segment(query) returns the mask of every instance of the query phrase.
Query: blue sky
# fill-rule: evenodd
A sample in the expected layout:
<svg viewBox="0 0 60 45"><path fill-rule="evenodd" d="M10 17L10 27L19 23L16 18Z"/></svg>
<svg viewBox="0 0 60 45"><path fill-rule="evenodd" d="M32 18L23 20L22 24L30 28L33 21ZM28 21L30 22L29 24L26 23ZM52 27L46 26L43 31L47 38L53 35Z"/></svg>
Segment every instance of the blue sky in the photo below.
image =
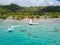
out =
<svg viewBox="0 0 60 45"><path fill-rule="evenodd" d="M6 5L9 4L13 3L17 4L21 6L49 6L53 5L54 6L58 6L59 5L60 7L60 0L0 0L0 4Z"/></svg>

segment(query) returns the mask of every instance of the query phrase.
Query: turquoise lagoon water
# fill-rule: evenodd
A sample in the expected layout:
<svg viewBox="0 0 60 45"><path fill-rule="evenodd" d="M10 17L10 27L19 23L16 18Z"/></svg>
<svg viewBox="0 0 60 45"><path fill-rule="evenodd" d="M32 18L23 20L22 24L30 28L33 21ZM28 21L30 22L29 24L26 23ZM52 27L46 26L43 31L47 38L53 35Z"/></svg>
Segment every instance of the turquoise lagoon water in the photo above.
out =
<svg viewBox="0 0 60 45"><path fill-rule="evenodd" d="M53 19L55 20L52 19L50 20L45 21L47 20L41 20L35 21L39 23L38 25L30 25L25 21L15 21L11 22L13 21L0 20L0 45L60 45L60 19ZM11 26L14 26L13 31L14 32L6 32L8 31L5 31L9 29L7 28Z"/></svg>

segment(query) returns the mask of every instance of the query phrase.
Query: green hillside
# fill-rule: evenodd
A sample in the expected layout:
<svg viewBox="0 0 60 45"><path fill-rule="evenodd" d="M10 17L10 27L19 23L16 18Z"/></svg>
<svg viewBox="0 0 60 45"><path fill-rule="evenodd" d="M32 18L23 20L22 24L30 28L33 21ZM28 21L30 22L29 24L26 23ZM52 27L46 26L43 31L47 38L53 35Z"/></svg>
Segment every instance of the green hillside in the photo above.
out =
<svg viewBox="0 0 60 45"><path fill-rule="evenodd" d="M23 19L27 17L32 18L37 17L38 18L42 16L47 16L51 18L60 18L60 6L37 6L39 7L35 6L27 7L22 7L18 5L11 3L13 4L7 5L0 5L0 18L5 19L11 16L12 17L14 17L14 19Z"/></svg>

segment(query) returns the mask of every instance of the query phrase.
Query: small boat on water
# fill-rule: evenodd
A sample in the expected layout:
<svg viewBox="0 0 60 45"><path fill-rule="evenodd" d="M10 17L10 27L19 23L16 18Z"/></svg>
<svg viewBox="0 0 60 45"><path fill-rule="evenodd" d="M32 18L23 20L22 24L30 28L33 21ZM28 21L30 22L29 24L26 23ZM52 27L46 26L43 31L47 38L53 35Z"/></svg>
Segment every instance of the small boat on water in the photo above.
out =
<svg viewBox="0 0 60 45"><path fill-rule="evenodd" d="M13 30L13 26L12 26L10 27L9 27L7 31L10 32L14 31Z"/></svg>
<svg viewBox="0 0 60 45"><path fill-rule="evenodd" d="M30 25L37 25L39 23L30 23Z"/></svg>
<svg viewBox="0 0 60 45"><path fill-rule="evenodd" d="M33 23L33 19L30 19L29 21L29 25L37 25L39 23Z"/></svg>

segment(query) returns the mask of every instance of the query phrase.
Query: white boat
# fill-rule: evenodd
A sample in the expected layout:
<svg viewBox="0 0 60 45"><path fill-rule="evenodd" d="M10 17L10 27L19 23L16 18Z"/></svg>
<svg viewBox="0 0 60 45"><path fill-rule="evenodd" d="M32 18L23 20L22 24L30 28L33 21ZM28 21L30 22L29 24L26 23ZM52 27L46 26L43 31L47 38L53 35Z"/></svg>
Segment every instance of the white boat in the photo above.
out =
<svg viewBox="0 0 60 45"><path fill-rule="evenodd" d="M10 27L9 27L7 31L10 32L14 31L13 30L13 26L12 26Z"/></svg>
<svg viewBox="0 0 60 45"><path fill-rule="evenodd" d="M33 23L33 20L31 18L29 22L30 25L35 25L39 23Z"/></svg>

